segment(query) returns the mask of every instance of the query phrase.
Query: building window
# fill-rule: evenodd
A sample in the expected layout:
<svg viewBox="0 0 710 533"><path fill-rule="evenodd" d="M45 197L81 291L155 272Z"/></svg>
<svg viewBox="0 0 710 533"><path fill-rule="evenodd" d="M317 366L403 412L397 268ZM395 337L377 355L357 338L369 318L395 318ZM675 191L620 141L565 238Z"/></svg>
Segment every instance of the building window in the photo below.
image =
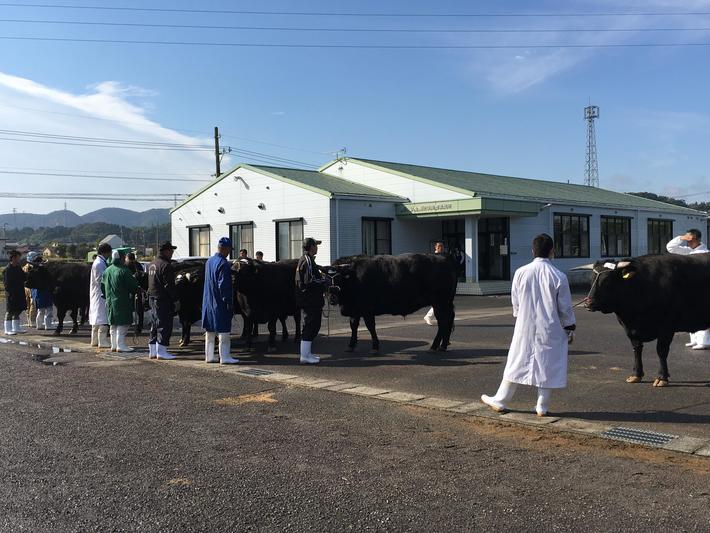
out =
<svg viewBox="0 0 710 533"><path fill-rule="evenodd" d="M362 218L362 244L363 254L368 255L374 255L391 254L391 219Z"/></svg>
<svg viewBox="0 0 710 533"><path fill-rule="evenodd" d="M200 227L193 227L189 228L189 255L195 257L209 257L210 253L210 226L202 226Z"/></svg>
<svg viewBox="0 0 710 533"><path fill-rule="evenodd" d="M627 218L617 217L601 216L601 253L602 257L628 257L631 253L631 219Z"/></svg>
<svg viewBox="0 0 710 533"><path fill-rule="evenodd" d="M666 245L673 237L673 220L649 219L647 221L647 232L648 254L660 254L667 253Z"/></svg>
<svg viewBox="0 0 710 533"><path fill-rule="evenodd" d="M302 254L303 232L303 219L276 222L276 239L277 261L281 260L299 258Z"/></svg>
<svg viewBox="0 0 710 533"><path fill-rule="evenodd" d="M254 226L252 222L247 223L238 223L229 225L230 235L233 247L230 255L231 259L236 259L239 255L239 250L246 249L248 257L253 258L254 256Z"/></svg>
<svg viewBox="0 0 710 533"><path fill-rule="evenodd" d="M554 214L554 229L555 255L560 258L583 257L589 257L589 216L581 215Z"/></svg>

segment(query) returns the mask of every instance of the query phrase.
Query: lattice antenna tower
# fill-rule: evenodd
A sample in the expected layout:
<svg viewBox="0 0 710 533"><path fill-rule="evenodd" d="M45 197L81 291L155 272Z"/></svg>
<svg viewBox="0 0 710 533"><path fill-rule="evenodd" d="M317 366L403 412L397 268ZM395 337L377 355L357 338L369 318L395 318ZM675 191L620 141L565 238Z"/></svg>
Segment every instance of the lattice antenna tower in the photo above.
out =
<svg viewBox="0 0 710 533"><path fill-rule="evenodd" d="M587 140L586 155L585 178L585 185L593 187L599 187L598 165L595 129L595 121L599 116L599 106L590 105L584 108L584 117L587 122Z"/></svg>

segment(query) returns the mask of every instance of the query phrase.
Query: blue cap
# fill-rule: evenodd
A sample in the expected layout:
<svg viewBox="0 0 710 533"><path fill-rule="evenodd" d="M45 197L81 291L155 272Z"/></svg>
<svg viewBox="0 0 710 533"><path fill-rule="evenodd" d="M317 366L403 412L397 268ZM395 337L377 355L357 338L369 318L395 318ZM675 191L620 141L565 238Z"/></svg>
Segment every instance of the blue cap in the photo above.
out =
<svg viewBox="0 0 710 533"><path fill-rule="evenodd" d="M228 237L224 237L220 238L219 243L218 243L220 247L227 247L232 248L232 243L230 238Z"/></svg>

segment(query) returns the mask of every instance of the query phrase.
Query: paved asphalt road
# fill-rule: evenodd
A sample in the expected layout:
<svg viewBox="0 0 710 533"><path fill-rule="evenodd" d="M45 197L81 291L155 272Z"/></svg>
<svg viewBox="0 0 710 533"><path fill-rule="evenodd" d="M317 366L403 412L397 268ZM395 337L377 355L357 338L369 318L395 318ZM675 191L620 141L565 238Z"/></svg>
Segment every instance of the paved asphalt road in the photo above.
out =
<svg viewBox="0 0 710 533"><path fill-rule="evenodd" d="M710 462L704 458L642 448L584 436L564 435L333 392L266 383L227 373L138 360L106 361L88 353L72 354L69 364L51 367L41 362L43 352L8 344L0 346L0 531L463 531L486 530L535 531L707 531L710 523ZM454 357L450 365L416 365L427 368L456 370L468 376L470 390L482 365L460 364L478 356ZM374 374L389 367L359 364L352 371Z"/></svg>
<svg viewBox="0 0 710 533"><path fill-rule="evenodd" d="M369 333L361 331L359 348L353 355L345 352L349 330L348 323L333 310L330 323L331 337L320 337L314 345L316 352L324 357L317 367L297 365L297 347L292 341L281 343L276 354L265 354L265 326L262 326L255 353L240 353L241 343L235 338L233 345L241 360L249 365L306 376L333 379L407 392L467 401L478 399L482 393L494 394L501 378L514 323L511 313L509 297L459 297L457 301L457 320L452 345L446 354L430 354L426 350L435 332L420 319L424 312L404 319L400 317L378 317L382 355L370 356ZM651 386L658 367L654 344L647 345L645 359L646 380L639 384L628 384L623 380L631 373L633 358L630 344L613 315L593 313L577 308L578 332L570 353L568 389L554 393L551 408L554 414L681 435L710 438L710 351L692 351L684 347L687 335L677 334L669 358L671 381L668 388L655 388ZM187 358L202 359L199 327L195 326L192 346L187 349L173 349L174 353ZM534 408L534 392L522 387L511 407L524 412ZM84 327L79 334L80 338L88 338L88 330ZM240 319L235 319L235 333L241 328ZM145 337L137 340L141 349L145 344ZM325 320L321 332L328 332ZM584 295L574 295L575 302Z"/></svg>

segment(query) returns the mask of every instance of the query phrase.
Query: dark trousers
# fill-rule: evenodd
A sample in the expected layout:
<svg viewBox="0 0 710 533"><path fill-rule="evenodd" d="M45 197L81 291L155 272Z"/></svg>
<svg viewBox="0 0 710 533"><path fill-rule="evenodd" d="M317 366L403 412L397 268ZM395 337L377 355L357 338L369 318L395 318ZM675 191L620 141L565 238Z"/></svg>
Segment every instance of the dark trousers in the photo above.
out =
<svg viewBox="0 0 710 533"><path fill-rule="evenodd" d="M173 319L174 307L172 301L149 298L151 325L149 344L154 344L157 342L164 346L168 346L172 332L173 326Z"/></svg>
<svg viewBox="0 0 710 533"><path fill-rule="evenodd" d="M322 312L322 307L308 307L303 309L303 319L302 340L307 341L313 341L317 336L321 326Z"/></svg>

